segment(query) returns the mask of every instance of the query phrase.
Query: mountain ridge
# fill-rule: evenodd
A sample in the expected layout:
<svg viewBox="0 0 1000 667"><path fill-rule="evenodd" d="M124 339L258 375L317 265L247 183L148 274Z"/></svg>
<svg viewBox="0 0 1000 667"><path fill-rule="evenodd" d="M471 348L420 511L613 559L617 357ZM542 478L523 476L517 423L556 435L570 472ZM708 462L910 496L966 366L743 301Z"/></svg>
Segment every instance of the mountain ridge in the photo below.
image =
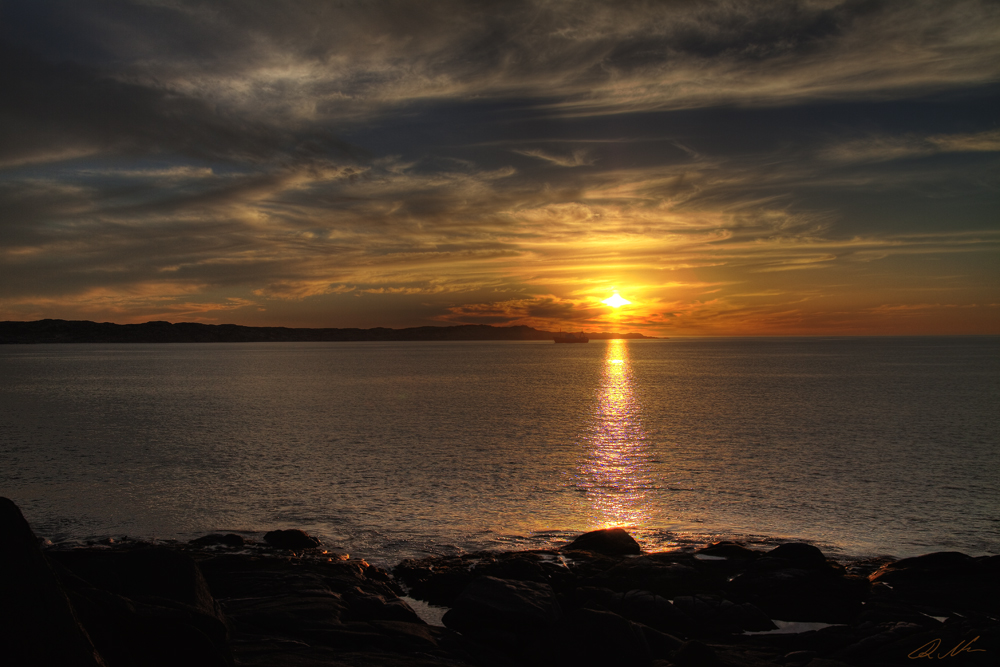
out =
<svg viewBox="0 0 1000 667"><path fill-rule="evenodd" d="M254 327L231 324L209 324L190 322L153 321L137 324L100 323L87 320L44 319L33 321L0 321L0 344L109 343L255 342L313 342L527 340L551 340L566 332L552 332L521 325L506 327L479 325L430 326L395 329L380 327L367 329L353 328L318 328ZM641 333L583 333L591 339L654 339Z"/></svg>

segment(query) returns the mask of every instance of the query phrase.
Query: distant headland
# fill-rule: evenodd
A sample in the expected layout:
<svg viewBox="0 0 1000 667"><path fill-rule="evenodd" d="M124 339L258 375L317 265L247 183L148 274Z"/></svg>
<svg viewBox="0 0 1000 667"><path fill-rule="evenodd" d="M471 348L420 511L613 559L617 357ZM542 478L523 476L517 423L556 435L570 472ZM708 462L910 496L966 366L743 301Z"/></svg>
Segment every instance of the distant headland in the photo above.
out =
<svg viewBox="0 0 1000 667"><path fill-rule="evenodd" d="M429 326L398 329L252 327L230 324L215 325L202 323L154 321L138 324L123 324L46 319L30 322L8 321L0 322L0 344L109 343L283 342L384 341L474 341L497 340L552 340L566 333L541 330L526 326L498 327L487 325ZM654 339L639 333L586 333L589 339Z"/></svg>

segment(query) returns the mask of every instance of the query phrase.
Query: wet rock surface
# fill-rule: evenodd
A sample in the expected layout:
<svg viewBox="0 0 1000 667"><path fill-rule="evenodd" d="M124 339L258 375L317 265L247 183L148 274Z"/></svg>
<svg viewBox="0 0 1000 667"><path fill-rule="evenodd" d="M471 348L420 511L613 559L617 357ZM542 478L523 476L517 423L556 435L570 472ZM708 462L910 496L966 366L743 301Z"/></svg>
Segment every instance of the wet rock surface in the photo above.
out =
<svg viewBox="0 0 1000 667"><path fill-rule="evenodd" d="M294 529L286 529L284 530L276 530L267 532L264 536L264 541L273 547L283 549L293 550L317 548L321 546L321 542L319 539L309 535L302 530Z"/></svg>
<svg viewBox="0 0 1000 667"><path fill-rule="evenodd" d="M488 577L550 586L559 607L558 621L545 624L546 630L528 637L513 632L478 640L507 649L508 664L546 664L558 659L574 664L649 665L771 665L829 667L848 665L912 665L924 660L946 660L949 665L1000 665L1000 577L995 576L998 558L935 554L899 561L890 558L835 562L813 545L788 542L768 551L756 551L732 542L720 542L695 551L628 555L578 549L579 541L558 551L484 552L401 562L392 572L414 597L449 607L461 604L463 594ZM460 627L446 614L445 624L469 635L468 628Z"/></svg>
<svg viewBox="0 0 1000 667"><path fill-rule="evenodd" d="M622 528L611 528L583 533L564 548L569 551L577 550L594 552L610 556L633 555L641 553L640 545Z"/></svg>
<svg viewBox="0 0 1000 667"><path fill-rule="evenodd" d="M1000 663L1000 601L996 558L943 553L908 559L835 562L811 545L792 543L762 552L729 541L695 551L629 555L603 548L605 535L596 539L601 551L572 548L518 552L484 552L404 561L389 572L311 545L294 550L220 536L167 547L127 541L81 548L42 548L14 504L0 498L0 664L146 666L151 665L358 666L646 665L830 667L930 664L991 666ZM448 608L441 626L427 624L402 595Z"/></svg>
<svg viewBox="0 0 1000 667"><path fill-rule="evenodd" d="M51 566L38 547L37 540L16 505L6 498L0 498L0 633L4 662L15 664L54 664L88 666L105 665Z"/></svg>

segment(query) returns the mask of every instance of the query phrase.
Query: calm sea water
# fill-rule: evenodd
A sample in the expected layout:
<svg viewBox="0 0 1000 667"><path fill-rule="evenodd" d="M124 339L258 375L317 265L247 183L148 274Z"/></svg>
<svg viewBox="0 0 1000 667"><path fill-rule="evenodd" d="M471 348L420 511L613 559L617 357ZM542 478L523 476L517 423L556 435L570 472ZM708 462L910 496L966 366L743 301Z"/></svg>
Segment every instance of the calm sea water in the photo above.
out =
<svg viewBox="0 0 1000 667"><path fill-rule="evenodd" d="M39 535L57 542L123 536L183 540L213 531L255 532L300 526L353 555L387 564L408 556L481 548L521 548L559 544L579 531L623 524L651 550L722 537L756 540L804 539L841 555L893 554L900 557L939 550L1000 554L1000 338L800 339L681 339L558 345L542 342L90 345L0 346L0 494L16 500Z"/></svg>

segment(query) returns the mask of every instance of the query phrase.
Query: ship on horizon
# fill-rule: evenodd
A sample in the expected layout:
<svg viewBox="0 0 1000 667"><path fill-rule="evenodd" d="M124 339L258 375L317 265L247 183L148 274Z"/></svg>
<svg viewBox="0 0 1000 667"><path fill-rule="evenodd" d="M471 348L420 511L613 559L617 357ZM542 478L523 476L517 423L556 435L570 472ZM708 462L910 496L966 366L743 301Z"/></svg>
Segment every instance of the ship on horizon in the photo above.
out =
<svg viewBox="0 0 1000 667"><path fill-rule="evenodd" d="M554 343L586 343L590 340L581 333L577 334L571 333L565 334L561 332L554 337Z"/></svg>

